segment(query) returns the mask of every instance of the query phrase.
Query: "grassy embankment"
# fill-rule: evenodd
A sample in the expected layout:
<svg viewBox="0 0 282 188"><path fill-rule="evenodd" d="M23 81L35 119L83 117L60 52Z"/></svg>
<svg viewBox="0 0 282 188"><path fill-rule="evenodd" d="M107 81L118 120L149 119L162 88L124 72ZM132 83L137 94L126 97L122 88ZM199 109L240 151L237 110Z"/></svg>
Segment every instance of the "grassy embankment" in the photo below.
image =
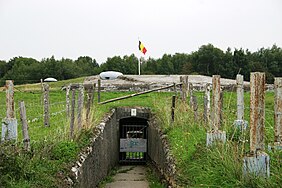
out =
<svg viewBox="0 0 282 188"><path fill-rule="evenodd" d="M205 147L205 140L206 132L209 128L203 121L193 121L193 113L189 107L177 103L175 122L171 127L170 121L170 106L172 93L162 93L156 92L112 103L95 108L92 118L92 124L98 123L102 116L112 108L119 106L144 106L151 107L158 117L164 130L168 136L173 153L177 162L178 176L179 182L185 187L278 187L282 184L281 165L281 152L270 153L271 157L271 178L269 179L251 177L245 181L242 176L242 157L248 150L248 133L243 136L232 129L233 122L236 118L236 93L227 93L224 95L223 124L221 129L227 131L228 141L224 146L220 144L216 147L208 148ZM68 138L69 123L65 116L64 110L65 108L65 92L58 90L64 83L57 82L51 84L50 100L51 106L51 126L47 128L43 126L40 84L38 92L35 88L32 92L23 92L25 86L20 86L20 91L16 91L15 95L16 107L19 100L24 100L27 107L27 115L30 120L29 127L29 132L31 139L32 149L30 153L22 151L21 134L16 144L5 147L1 146L0 161L0 185L7 187L65 187L61 180L63 174L67 174L70 168L71 163L75 158L81 148L88 144L88 139L93 132L85 130L80 136L77 136L73 141ZM266 142L269 143L273 142L273 93L266 93ZM125 93L106 92L102 94L102 100L124 95ZM0 102L1 106L0 115L1 119L5 114L4 110L5 93L0 92ZM245 112L245 119L249 121L249 93L246 93L245 98L246 109ZM201 116L203 109L203 93L197 93L199 104L199 116ZM17 118L19 122L18 111L17 113Z"/></svg>

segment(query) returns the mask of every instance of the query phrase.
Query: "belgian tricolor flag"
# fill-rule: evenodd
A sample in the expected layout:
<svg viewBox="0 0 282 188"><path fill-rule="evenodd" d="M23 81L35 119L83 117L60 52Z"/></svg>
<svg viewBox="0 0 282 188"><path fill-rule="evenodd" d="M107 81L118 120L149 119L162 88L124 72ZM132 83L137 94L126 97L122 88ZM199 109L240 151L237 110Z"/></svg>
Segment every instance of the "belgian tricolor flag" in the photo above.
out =
<svg viewBox="0 0 282 188"><path fill-rule="evenodd" d="M139 42L139 46L138 46L140 51L145 55L145 54L147 51L143 44L143 42L142 44L140 40Z"/></svg>

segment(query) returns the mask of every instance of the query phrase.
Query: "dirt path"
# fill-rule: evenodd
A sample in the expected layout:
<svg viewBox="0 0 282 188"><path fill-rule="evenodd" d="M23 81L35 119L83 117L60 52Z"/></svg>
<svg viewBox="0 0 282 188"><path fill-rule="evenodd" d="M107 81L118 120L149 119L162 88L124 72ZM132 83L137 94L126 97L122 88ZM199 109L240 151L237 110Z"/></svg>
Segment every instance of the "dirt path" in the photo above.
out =
<svg viewBox="0 0 282 188"><path fill-rule="evenodd" d="M131 187L138 188L148 188L149 186L149 184L147 180L146 179L146 167L142 166L121 166L117 174L113 177L114 181L114 182L106 184L105 188L133 188Z"/></svg>

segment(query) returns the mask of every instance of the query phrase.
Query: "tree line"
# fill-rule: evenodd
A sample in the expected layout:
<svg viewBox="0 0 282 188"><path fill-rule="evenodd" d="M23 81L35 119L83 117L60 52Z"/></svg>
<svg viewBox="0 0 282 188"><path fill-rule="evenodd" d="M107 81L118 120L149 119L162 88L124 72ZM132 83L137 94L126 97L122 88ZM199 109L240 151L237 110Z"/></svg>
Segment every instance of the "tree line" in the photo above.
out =
<svg viewBox="0 0 282 188"><path fill-rule="evenodd" d="M254 52L240 48L232 51L229 47L225 52L211 44L202 45L197 51L188 54L184 53L177 53L173 55L165 54L160 58L156 59L152 58L146 59L141 59L141 74L162 74L166 75L173 74L198 74L210 76L218 73L221 77L234 79L238 73L244 75L245 80L250 80L250 72L258 71L266 73L267 83L273 83L274 77L282 77L282 49L275 44L270 48L261 48ZM111 70L121 72L124 74L138 74L138 59L133 53L129 56L116 56L109 58L103 63L99 65L96 60L88 56L82 56L75 60L64 58L57 60L52 56L51 58L45 58L40 61L32 58L22 57L14 57L7 62L0 60L0 80L2 86L6 80L11 79L17 84L34 83L39 82L40 78L53 77L59 80L63 80L85 76L96 75L103 71Z"/></svg>

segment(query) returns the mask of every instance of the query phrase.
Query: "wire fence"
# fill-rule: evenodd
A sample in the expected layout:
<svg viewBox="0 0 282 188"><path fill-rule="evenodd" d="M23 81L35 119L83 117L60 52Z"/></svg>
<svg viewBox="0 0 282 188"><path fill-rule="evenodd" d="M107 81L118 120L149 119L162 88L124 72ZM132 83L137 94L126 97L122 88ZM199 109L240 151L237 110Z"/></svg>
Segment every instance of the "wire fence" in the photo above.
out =
<svg viewBox="0 0 282 188"><path fill-rule="evenodd" d="M26 112L27 116L28 125L31 130L35 127L44 127L44 106L43 93L39 91L35 92L23 92L16 89L15 93L15 110L16 118L20 120L19 109L18 105L20 101L25 101ZM67 116L67 110L66 97L65 93L58 94L54 92L50 92L49 112L50 116L50 127L60 127L69 126L69 119ZM223 99L223 105L221 111L222 112L225 123L232 124L236 117L237 108L236 97L236 92L224 92ZM265 109L265 121L267 129L272 130L274 122L274 95L270 93L269 96L271 99L266 102ZM205 93L203 92L195 91L195 95L197 96L199 116L199 118L203 118ZM6 107L5 103L6 101L5 92L0 92L0 119L4 119L6 116ZM249 120L250 105L249 100L249 92L245 92L246 97L244 109L245 113L245 119ZM76 106L74 110L76 114L79 111L77 101ZM87 119L83 116L82 120L84 123ZM76 95L75 100L77 100L78 96L78 91ZM71 98L69 104L71 107L72 100ZM188 104L190 99L188 96L187 100ZM235 87L231 89L234 91ZM83 99L86 100L86 98Z"/></svg>

